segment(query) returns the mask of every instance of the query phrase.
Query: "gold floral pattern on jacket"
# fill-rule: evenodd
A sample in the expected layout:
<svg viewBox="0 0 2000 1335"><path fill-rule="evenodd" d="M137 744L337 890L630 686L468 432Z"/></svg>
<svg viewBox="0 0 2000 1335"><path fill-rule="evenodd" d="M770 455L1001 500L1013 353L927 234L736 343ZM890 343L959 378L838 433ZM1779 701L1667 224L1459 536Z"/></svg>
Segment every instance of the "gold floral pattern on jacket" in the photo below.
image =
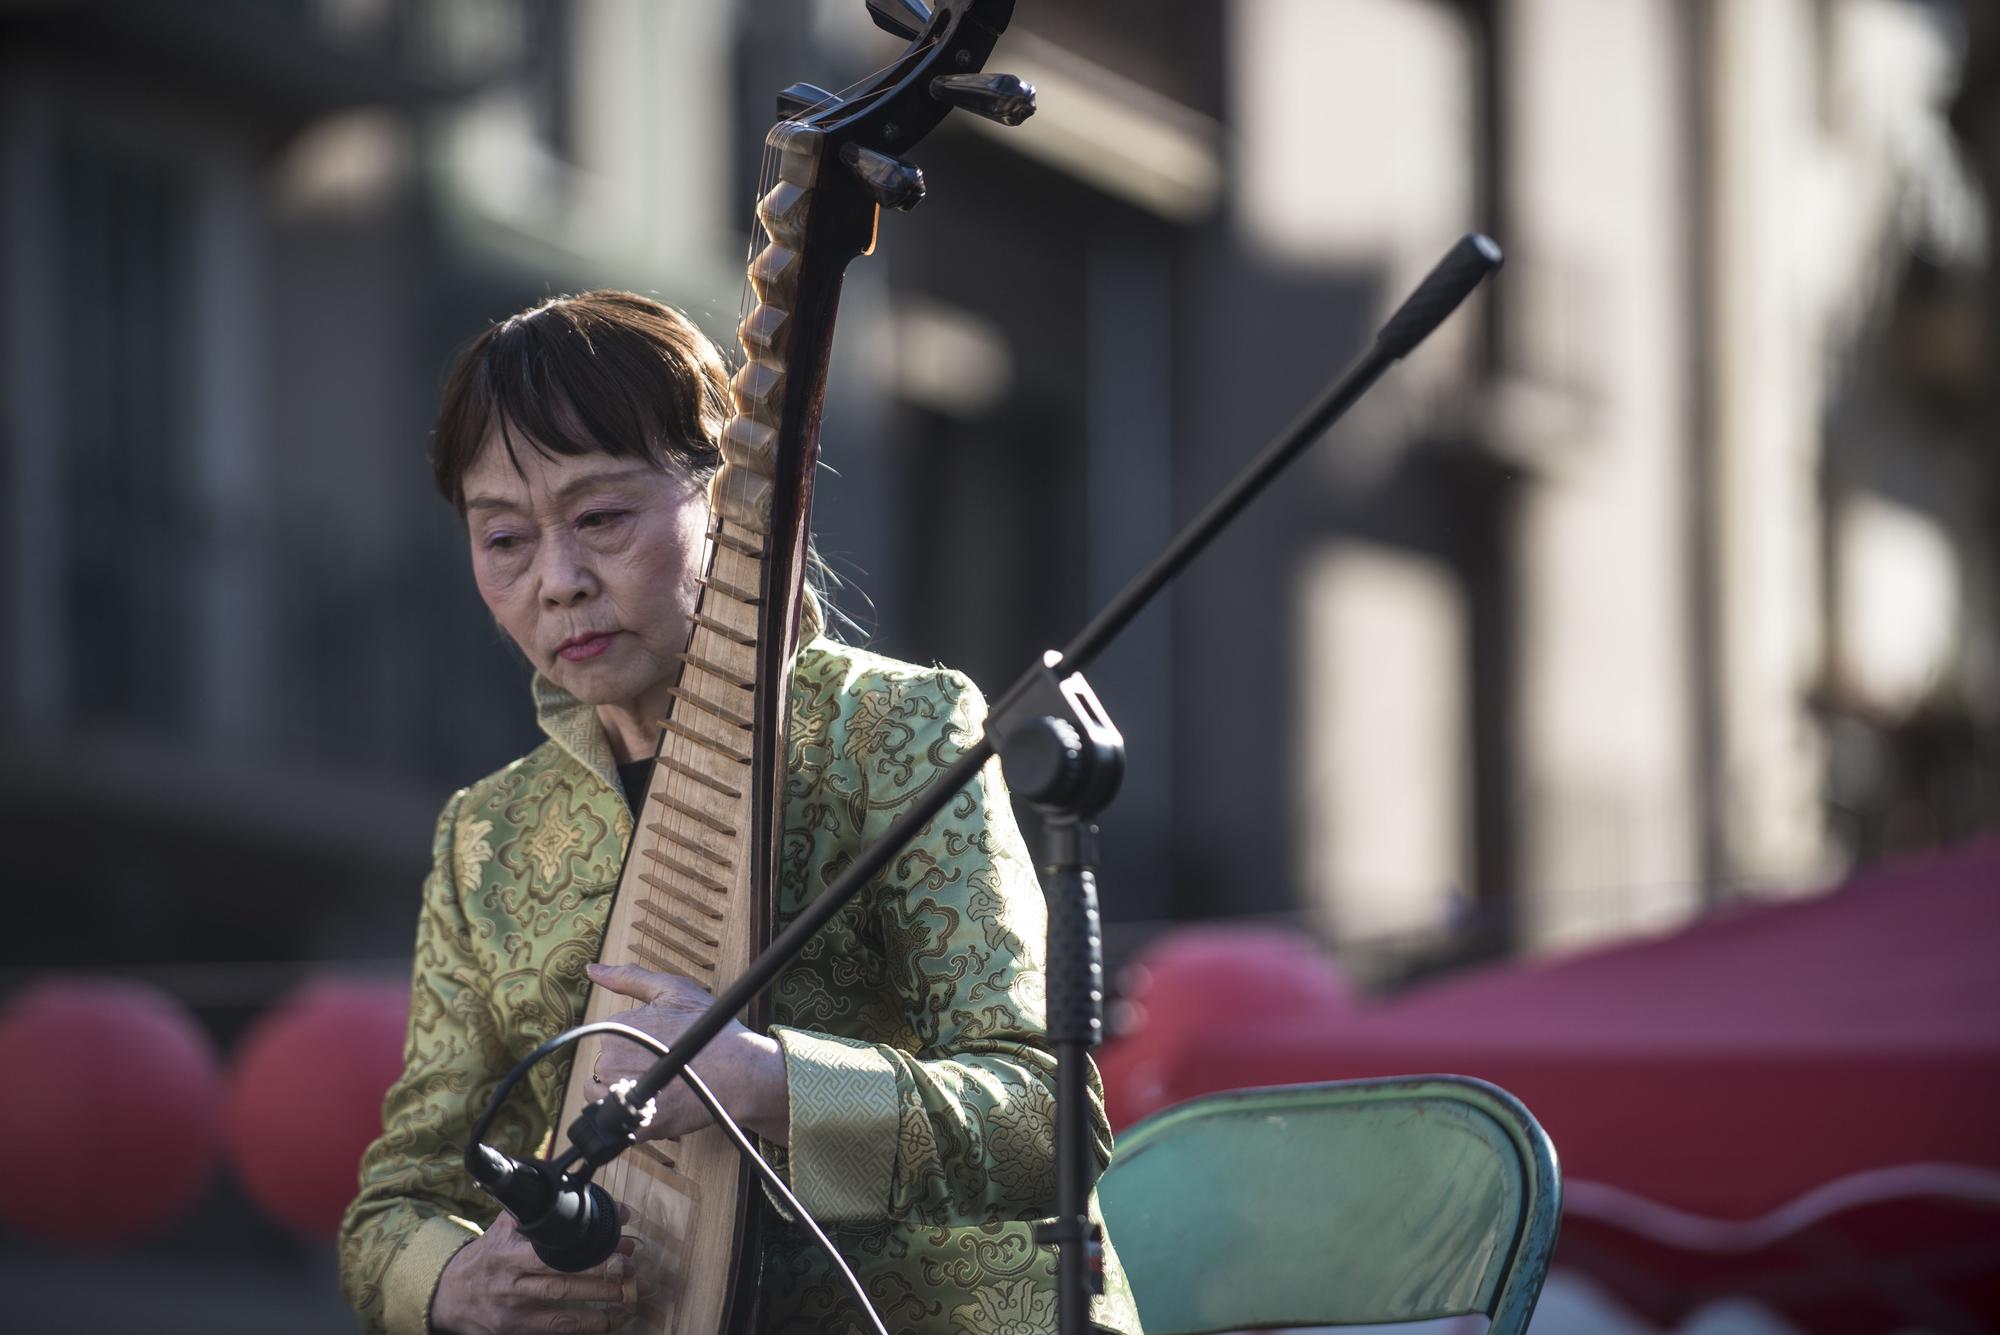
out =
<svg viewBox="0 0 2000 1335"><path fill-rule="evenodd" d="M1044 1030L1044 902L995 765L985 772L817 936L774 988L772 1009L791 1087L791 1148L771 1156L841 1248L890 1328L941 1335L1054 1329L1054 1253L1033 1241L1033 1222L1053 1212L1053 1059ZM516 763L454 795L439 818L419 921L405 1070L384 1101L385 1131L363 1158L360 1192L341 1227L342 1284L368 1330L422 1330L437 1277L453 1252L496 1212L461 1171L461 1148L502 1074L533 1046L578 1021L632 823L602 735L589 708L538 680L538 716L550 740ZM821 892L979 733L985 706L969 680L818 639L801 650L792 679L785 829L775 910L780 928ZM774 1214L766 1224L759 1311L764 1330L863 1329L843 1284L805 1233ZM550 1134L569 1063L548 1060L495 1120L494 1141L515 1155L536 1152ZM1114 1331L1138 1328L1114 1253L1094 1318ZM1093 1074L1096 1152L1107 1160L1111 1141Z"/></svg>

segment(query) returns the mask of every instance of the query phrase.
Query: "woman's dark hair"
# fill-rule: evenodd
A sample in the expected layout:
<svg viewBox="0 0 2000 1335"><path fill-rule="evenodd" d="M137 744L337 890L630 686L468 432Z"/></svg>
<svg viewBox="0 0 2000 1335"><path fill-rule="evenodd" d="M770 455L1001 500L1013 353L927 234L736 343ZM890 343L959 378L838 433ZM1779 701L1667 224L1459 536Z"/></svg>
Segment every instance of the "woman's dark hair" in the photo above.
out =
<svg viewBox="0 0 2000 1335"><path fill-rule="evenodd" d="M432 441L431 460L438 490L463 516L465 476L495 425L518 468L519 436L544 453L574 455L596 452L682 467L695 481L705 481L721 464L717 441L730 413L729 373L716 347L686 316L662 303L629 292L599 290L551 299L487 329L461 354L448 377Z"/></svg>
<svg viewBox="0 0 2000 1335"><path fill-rule="evenodd" d="M465 516L464 478L497 424L504 447L519 468L517 433L544 453L572 456L597 452L681 467L696 482L706 482L722 464L718 441L732 411L729 372L718 349L685 315L662 303L627 291L598 290L550 299L487 329L460 354L447 379L430 451L437 490ZM801 639L830 631L828 616L858 631L853 621L832 607L829 592L842 584L808 543Z"/></svg>

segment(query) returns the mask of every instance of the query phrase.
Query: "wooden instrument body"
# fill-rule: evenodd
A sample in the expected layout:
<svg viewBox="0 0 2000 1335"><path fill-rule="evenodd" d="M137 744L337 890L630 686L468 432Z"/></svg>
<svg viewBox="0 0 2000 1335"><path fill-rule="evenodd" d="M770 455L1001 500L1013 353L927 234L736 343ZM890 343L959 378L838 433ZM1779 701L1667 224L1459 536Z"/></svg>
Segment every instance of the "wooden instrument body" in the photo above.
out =
<svg viewBox="0 0 2000 1335"><path fill-rule="evenodd" d="M710 484L710 540L680 682L662 727L662 742L632 836L599 958L687 976L713 994L735 979L769 940L770 883L777 869L782 832L788 687L805 561L818 406L823 372L811 363L788 375L789 354L806 324L832 326L839 274L809 289L797 245L817 166L812 133L783 124L775 129L782 175L759 211L771 240L751 269L759 303L743 324L759 340L733 382L736 413L723 433L724 464ZM641 1302L641 1330L703 1332L741 1328L749 1306L751 1176L721 1129L709 1127L682 1137L644 1142L601 1171L598 1180L633 1213L629 1224L659 1274ZM598 1093L588 1081L602 1038L581 1043L560 1114L563 1127ZM632 1005L618 994L593 989L585 1019L607 1019ZM755 1008L745 1021L760 1029L766 1020ZM793 449L778 449L780 433L794 436Z"/></svg>
<svg viewBox="0 0 2000 1335"><path fill-rule="evenodd" d="M736 979L770 940L770 913L783 833L790 672L798 637L822 394L841 281L848 262L874 247L878 197L840 157L848 144L879 152L911 146L946 113L925 91L930 73L978 70L1011 13L1011 0L972 0L937 16L921 40L860 92L773 127L766 140L769 180L757 204L758 235L748 280L757 300L738 328L745 361L732 382L735 413L722 434L723 466L710 483L710 541L680 682L662 726L662 742L626 855L599 959L684 975L714 994ZM636 1331L703 1335L747 1327L758 1259L751 1226L755 1179L719 1127L680 1137L642 1143L599 1171L597 1181L632 1212L627 1229L639 1236L658 1281L645 1285ZM604 1038L580 1042L556 1128L560 1134L596 1094L589 1077ZM603 1020L631 1007L630 999L593 988L585 1019ZM760 1002L743 1020L760 1031L768 1023Z"/></svg>

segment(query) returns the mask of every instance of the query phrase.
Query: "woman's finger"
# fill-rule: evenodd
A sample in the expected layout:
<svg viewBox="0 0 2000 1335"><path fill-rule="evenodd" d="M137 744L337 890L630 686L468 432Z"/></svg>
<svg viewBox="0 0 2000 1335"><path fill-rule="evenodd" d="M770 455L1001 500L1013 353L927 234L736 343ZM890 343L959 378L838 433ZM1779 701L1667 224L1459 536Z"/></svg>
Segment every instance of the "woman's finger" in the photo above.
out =
<svg viewBox="0 0 2000 1335"><path fill-rule="evenodd" d="M649 1003L672 988L667 976L627 964L610 965L592 963L586 966L586 973L592 983L616 993Z"/></svg>
<svg viewBox="0 0 2000 1335"><path fill-rule="evenodd" d="M631 1313L621 1308L597 1307L569 1307L536 1314L538 1319L520 1329L545 1331L553 1335L602 1335L622 1325L630 1319Z"/></svg>
<svg viewBox="0 0 2000 1335"><path fill-rule="evenodd" d="M627 1266L621 1262L616 1269L571 1273L532 1271L518 1275L512 1287L519 1297L542 1302L572 1303L593 1302L623 1302L626 1289Z"/></svg>

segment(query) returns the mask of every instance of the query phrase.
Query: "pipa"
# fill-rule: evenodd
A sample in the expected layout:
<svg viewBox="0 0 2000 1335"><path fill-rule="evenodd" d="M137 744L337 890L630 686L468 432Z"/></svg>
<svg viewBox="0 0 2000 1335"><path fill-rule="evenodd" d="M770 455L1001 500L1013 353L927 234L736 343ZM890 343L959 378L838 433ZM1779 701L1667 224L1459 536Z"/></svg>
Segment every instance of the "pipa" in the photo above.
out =
<svg viewBox="0 0 2000 1335"><path fill-rule="evenodd" d="M1032 90L1010 76L979 72L1011 16L1012 0L971 0L930 13L918 0L867 0L877 25L909 42L903 54L883 71L839 95L798 83L778 96L780 120L766 135L740 336L743 363L733 382L734 412L719 441L725 461L710 485L710 541L688 648L609 918L600 959L685 975L715 994L735 979L766 943L782 830L789 675L797 641L821 403L840 285L848 262L873 250L881 206L907 210L923 197L922 173L900 157L956 106L1013 125L1032 110ZM755 1180L720 1129L711 1127L682 1137L642 1143L599 1171L596 1180L633 1213L630 1224L664 1272L630 1329L685 1335L741 1330L749 1320L757 1256L751 1221ZM589 1080L601 1039L580 1043L557 1126L568 1126L591 1097ZM597 1021L630 1007L628 998L593 989L586 1018ZM755 1006L745 1021L760 1030L766 1021Z"/></svg>

